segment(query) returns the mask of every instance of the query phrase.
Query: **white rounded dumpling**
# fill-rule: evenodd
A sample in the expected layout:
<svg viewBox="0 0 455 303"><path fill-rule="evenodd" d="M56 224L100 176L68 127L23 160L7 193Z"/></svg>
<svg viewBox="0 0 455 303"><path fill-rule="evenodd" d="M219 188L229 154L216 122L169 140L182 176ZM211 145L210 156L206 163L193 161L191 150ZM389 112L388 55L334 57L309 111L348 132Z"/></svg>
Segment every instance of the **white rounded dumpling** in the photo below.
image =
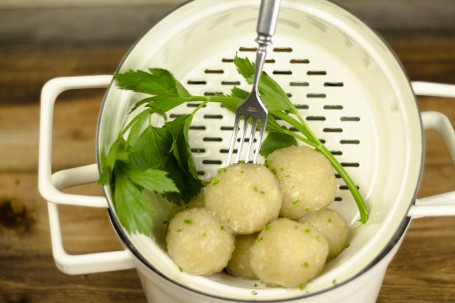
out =
<svg viewBox="0 0 455 303"><path fill-rule="evenodd" d="M232 257L228 264L226 268L227 272L233 276L245 278L250 279L257 279L256 275L252 271L250 260L250 249L253 244L256 240L258 233L247 235L240 235L236 236L235 247Z"/></svg>
<svg viewBox="0 0 455 303"><path fill-rule="evenodd" d="M259 235L256 241L251 248L251 267L259 279L267 284L280 286L288 288L299 287L303 286L320 273L326 261L328 250L328 244L324 237L320 236L311 225L303 223L299 223L289 219L283 218L271 222Z"/></svg>
<svg viewBox="0 0 455 303"><path fill-rule="evenodd" d="M315 227L320 234L325 237L329 244L329 248L328 259L331 259L337 256L345 247L349 229L345 220L339 213L332 209L324 208L300 220L300 222L304 222L309 224Z"/></svg>
<svg viewBox="0 0 455 303"><path fill-rule="evenodd" d="M278 184L275 177L267 168L262 165L241 163L232 165L220 170L204 190L206 207L217 214L235 234L248 234L260 231L269 222L278 216L281 205L281 195Z"/></svg>
<svg viewBox="0 0 455 303"><path fill-rule="evenodd" d="M221 271L227 264L232 255L235 245L235 238L218 217L210 211L204 208L191 208L183 211L175 215L169 223L166 241L169 255L176 265L184 271L191 274L200 275L209 275Z"/></svg>
<svg viewBox="0 0 455 303"><path fill-rule="evenodd" d="M330 163L323 155L308 147L302 146L292 146L277 150L269 155L266 162L268 167L277 177L283 197L280 215L281 216L293 219L299 219L312 212L324 208L334 201L336 193L336 180L333 169Z"/></svg>

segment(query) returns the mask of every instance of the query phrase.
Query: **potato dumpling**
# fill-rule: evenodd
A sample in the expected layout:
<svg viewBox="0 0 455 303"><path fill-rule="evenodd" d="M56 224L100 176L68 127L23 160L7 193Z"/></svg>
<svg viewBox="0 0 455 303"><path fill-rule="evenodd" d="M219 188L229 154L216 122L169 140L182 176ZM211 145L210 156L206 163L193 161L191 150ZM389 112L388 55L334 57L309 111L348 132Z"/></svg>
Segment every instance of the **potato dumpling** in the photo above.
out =
<svg viewBox="0 0 455 303"><path fill-rule="evenodd" d="M235 248L231 259L228 264L226 268L227 272L233 276L245 278L250 279L256 279L257 277L253 272L250 263L250 249L256 239L258 234L254 233L249 235L240 235L236 236L235 244Z"/></svg>
<svg viewBox="0 0 455 303"><path fill-rule="evenodd" d="M300 222L304 222L314 226L319 233L327 239L329 246L328 260L335 257L342 251L345 246L348 235L348 227L346 222L340 214L334 210L325 208L311 214L307 217L301 219Z"/></svg>
<svg viewBox="0 0 455 303"><path fill-rule="evenodd" d="M191 208L183 211L175 215L169 223L166 241L169 254L176 265L182 270L188 273L198 275L209 275L221 271L227 264L232 254L235 244L235 238L229 230L216 215L212 212L204 208Z"/></svg>
<svg viewBox="0 0 455 303"><path fill-rule="evenodd" d="M319 274L325 264L328 252L328 244L324 237L318 234L312 226L305 223L300 223L286 218L282 218L274 221L267 225L265 229L259 234L257 240L251 248L251 267L259 279L267 284L276 285L288 288L299 287L304 285Z"/></svg>
<svg viewBox="0 0 455 303"><path fill-rule="evenodd" d="M229 227L236 234L248 234L260 231L269 222L277 217L281 206L281 195L277 181L275 177L267 168L262 165L241 163L232 165L220 170L217 174L204 189L206 207L216 213Z"/></svg>
<svg viewBox="0 0 455 303"><path fill-rule="evenodd" d="M204 191L201 191L188 202L188 204L183 204L179 205L173 204L172 205L168 214L168 221L169 221L178 213L186 209L199 208L203 208L205 205L205 198L203 192Z"/></svg>
<svg viewBox="0 0 455 303"><path fill-rule="evenodd" d="M336 181L333 169L329 161L323 155L308 147L302 146L292 146L277 150L270 154L267 158L266 164L271 171L276 174L283 197L282 206L280 212L280 216L295 219L299 219L312 212L324 208L333 202L336 194Z"/></svg>

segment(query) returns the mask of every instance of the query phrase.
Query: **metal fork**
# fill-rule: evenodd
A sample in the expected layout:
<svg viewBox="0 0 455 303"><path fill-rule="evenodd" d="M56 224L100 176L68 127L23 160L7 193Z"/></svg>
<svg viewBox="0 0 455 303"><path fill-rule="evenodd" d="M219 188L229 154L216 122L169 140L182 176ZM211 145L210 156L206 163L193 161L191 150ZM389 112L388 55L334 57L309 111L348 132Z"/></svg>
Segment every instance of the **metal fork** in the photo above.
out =
<svg viewBox="0 0 455 303"><path fill-rule="evenodd" d="M275 31L280 4L280 0L262 0L261 3L257 26L257 38L258 48L256 54L256 63L254 75L254 79L251 94L242 102L237 106L234 127L229 149L226 166L230 164L233 155L241 118L243 117L243 127L234 163L238 163L240 159L241 154L248 128L249 121L251 120L251 124L247 150L244 160L247 164L250 160L250 155L252 151L258 121L260 121L260 127L258 140L252 163L256 163L266 126L267 120L268 112L258 93L259 83L266 56L266 47L272 43L271 39Z"/></svg>

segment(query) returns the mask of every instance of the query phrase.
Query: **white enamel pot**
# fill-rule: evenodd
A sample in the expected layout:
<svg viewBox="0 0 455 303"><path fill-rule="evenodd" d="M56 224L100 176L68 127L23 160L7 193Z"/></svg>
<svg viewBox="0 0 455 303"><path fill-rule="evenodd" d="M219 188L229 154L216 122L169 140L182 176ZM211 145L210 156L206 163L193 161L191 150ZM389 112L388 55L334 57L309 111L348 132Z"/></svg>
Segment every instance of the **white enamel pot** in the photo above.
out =
<svg viewBox="0 0 455 303"><path fill-rule="evenodd" d="M339 188L336 200L331 206L343 215L351 227L349 239L350 247L326 265L323 273L303 289L288 289L259 286L255 282L232 278L222 273L207 277L192 276L181 272L172 262L161 245L166 226L154 224L152 238L128 234L119 223L112 205L112 195L109 186L105 187L105 195L101 197L67 194L61 189L98 180L100 163L56 172L51 169L53 106L60 93L72 89L107 88L97 128L97 156L99 162L127 121L129 111L140 96L117 88L110 75L60 78L49 81L43 88L40 132L39 187L42 196L48 201L53 253L57 266L66 274L81 274L137 268L148 302L186 303L207 302L375 302L387 267L399 247L411 218L430 216L455 216L455 193L448 193L417 200L416 196L423 166L424 129L435 129L443 136L452 157L455 161L455 138L454 131L447 117L437 112L419 112L414 95L455 97L455 86L429 83L410 83L396 57L378 36L354 16L332 3L320 0L283 0L273 47L264 68L289 94L315 133L335 155L357 184L370 209L370 218L365 225L358 223L358 213L353 199L341 179L337 180ZM135 44L119 66L119 71L160 67L168 69L194 94L228 93L234 85L249 89L236 71L232 61L236 54L253 58L255 45L255 28L260 0L195 0L181 7L166 17ZM63 205L107 208L113 225L124 246L122 251L77 255L68 255L63 248L57 206ZM231 132L222 129L233 125L233 115L217 105L209 104L196 115L190 134L190 145L199 152L194 155L201 179L209 179L224 162ZM176 108L172 115L179 115L192 110L194 103ZM167 217L166 207L156 204L159 211L155 222Z"/></svg>

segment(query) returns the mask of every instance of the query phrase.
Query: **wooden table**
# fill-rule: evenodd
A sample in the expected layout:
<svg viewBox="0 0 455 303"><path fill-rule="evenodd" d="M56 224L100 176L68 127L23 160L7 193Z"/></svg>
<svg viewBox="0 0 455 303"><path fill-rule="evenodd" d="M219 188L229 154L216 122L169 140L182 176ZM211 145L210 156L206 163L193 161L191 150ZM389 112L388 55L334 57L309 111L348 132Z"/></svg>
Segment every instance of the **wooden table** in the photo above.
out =
<svg viewBox="0 0 455 303"><path fill-rule="evenodd" d="M0 302L17 303L48 302L146 302L135 270L76 276L68 276L58 271L53 262L46 202L40 196L37 189L37 177L39 106L40 89L47 80L59 76L103 74L112 74L131 44L168 11L173 10L172 6L153 5L131 7L10 10L0 11ZM341 0L337 1L366 21L385 38L399 57L412 80L423 80L455 84L455 2L448 0L429 1L421 0L382 1ZM455 218L441 217L413 220L401 248L388 269L378 302L455 302ZM55 109L54 156L52 165L54 170L95 163L95 128L103 90L63 93ZM110 225L105 210L70 207L61 207L65 248L72 254L120 249L120 244ZM448 153L439 136L431 132L426 132L426 162L419 197L455 190L455 170ZM442 111L455 123L455 100L440 98L419 98L420 109ZM100 189L94 185L79 187L71 191L99 195Z"/></svg>

